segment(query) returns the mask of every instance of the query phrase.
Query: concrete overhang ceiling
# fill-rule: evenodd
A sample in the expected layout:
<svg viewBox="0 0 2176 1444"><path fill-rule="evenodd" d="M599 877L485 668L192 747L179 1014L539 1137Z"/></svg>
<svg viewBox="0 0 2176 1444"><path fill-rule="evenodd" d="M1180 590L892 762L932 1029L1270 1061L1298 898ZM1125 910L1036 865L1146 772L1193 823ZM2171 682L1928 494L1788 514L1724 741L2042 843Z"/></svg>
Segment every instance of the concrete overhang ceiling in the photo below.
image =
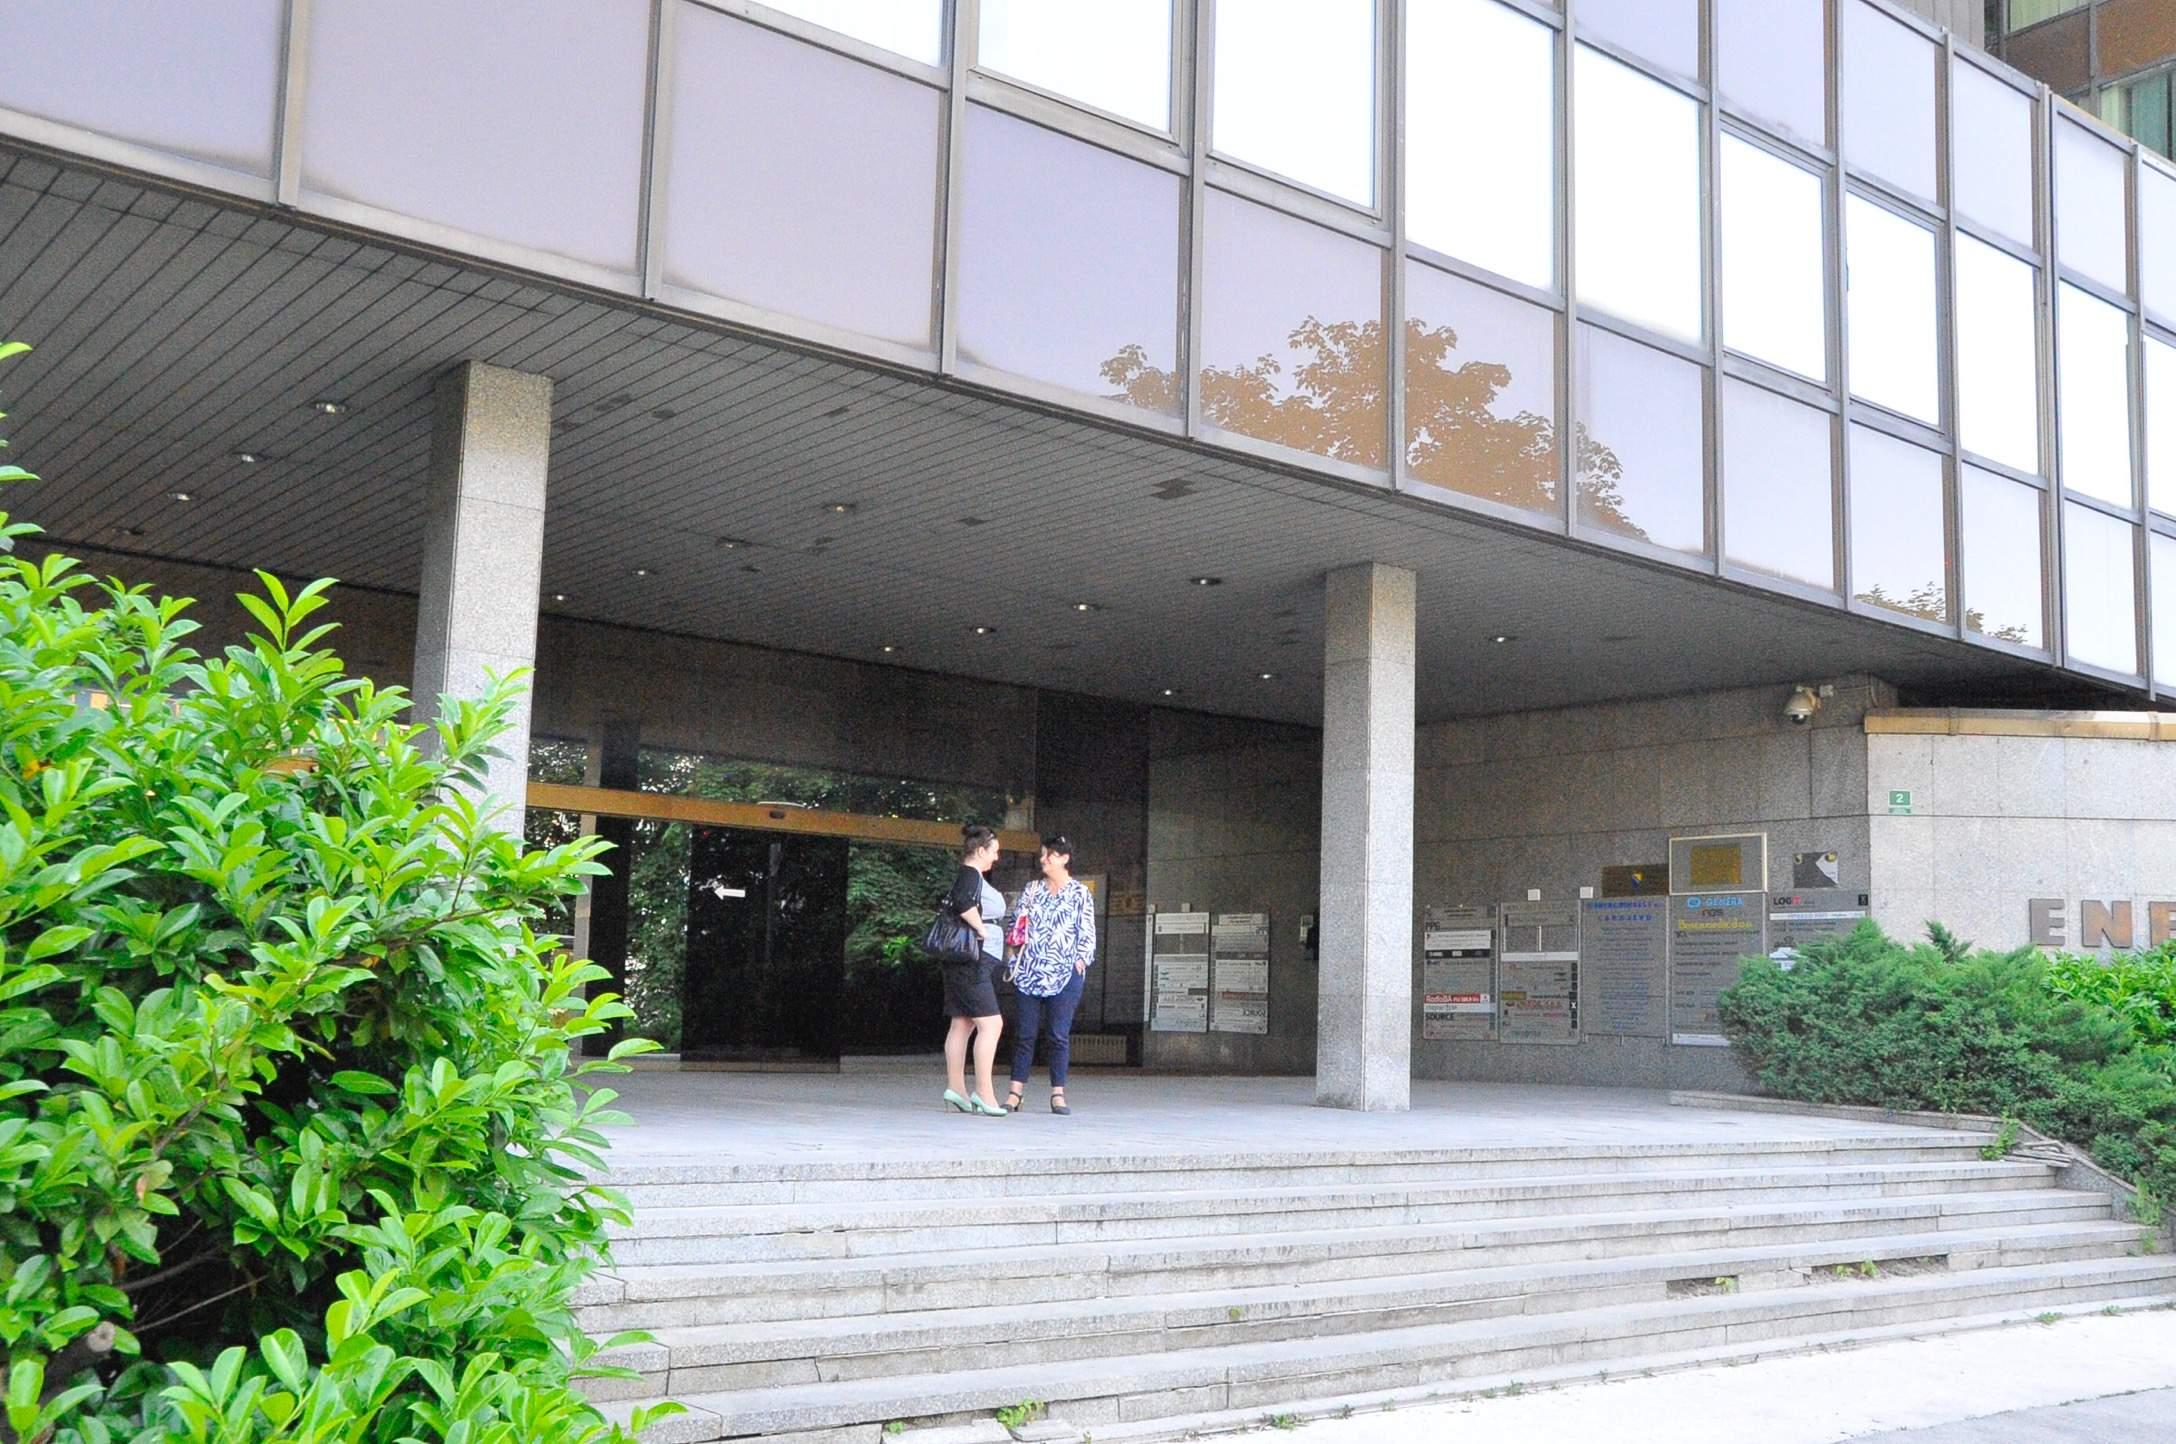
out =
<svg viewBox="0 0 2176 1444"><path fill-rule="evenodd" d="M1867 671L1916 686L2022 695L2051 681L2047 667L1894 627L1145 435L804 351L259 212L0 150L0 332L38 348L0 372L15 460L49 479L10 492L7 509L79 545L415 590L433 377L462 358L551 375L557 388L545 565L546 609L587 619L1153 702L1293 721L1320 720L1320 573L1366 559L1413 566L1421 577L1418 706L1425 719Z"/></svg>

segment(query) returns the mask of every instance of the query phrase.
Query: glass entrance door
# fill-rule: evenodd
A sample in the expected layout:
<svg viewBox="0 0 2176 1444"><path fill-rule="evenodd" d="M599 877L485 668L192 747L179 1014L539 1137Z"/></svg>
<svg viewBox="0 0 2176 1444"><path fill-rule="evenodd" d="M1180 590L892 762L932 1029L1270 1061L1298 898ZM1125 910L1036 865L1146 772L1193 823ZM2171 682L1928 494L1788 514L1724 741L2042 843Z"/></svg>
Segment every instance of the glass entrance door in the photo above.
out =
<svg viewBox="0 0 2176 1444"><path fill-rule="evenodd" d="M690 838L681 1056L686 1059L784 1064L835 1064L841 1052L840 999L847 927L848 844L845 839L762 833L715 827L695 827Z"/></svg>

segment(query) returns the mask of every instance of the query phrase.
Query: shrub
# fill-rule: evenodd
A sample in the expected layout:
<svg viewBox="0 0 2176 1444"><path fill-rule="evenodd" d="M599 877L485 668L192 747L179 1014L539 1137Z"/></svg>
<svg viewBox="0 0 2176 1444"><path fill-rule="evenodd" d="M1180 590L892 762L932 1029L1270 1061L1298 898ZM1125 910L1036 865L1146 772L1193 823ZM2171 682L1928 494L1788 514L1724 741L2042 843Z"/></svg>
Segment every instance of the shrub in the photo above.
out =
<svg viewBox="0 0 2176 1444"><path fill-rule="evenodd" d="M1905 946L1864 923L1852 935L1807 945L1789 972L1762 957L1747 960L1738 983L1721 996L1723 1029L1762 1087L1779 1096L1817 1102L1978 1113L2013 1118L2084 1148L2101 1164L2163 1197L2176 1185L2176 1049L2145 1040L2126 1013L2090 997L2069 995L2057 982L2063 971L2030 947L2009 953L1966 951L1953 958L1937 945Z"/></svg>
<svg viewBox="0 0 2176 1444"><path fill-rule="evenodd" d="M0 1336L10 1359L2 1437L64 1441L465 1439L561 1444L620 1436L569 1385L596 1347L575 1326L569 1300L624 1206L591 1182L612 1095L581 1080L617 1064L576 1053L626 1012L608 995L582 996L602 971L561 955L531 924L600 869L595 838L525 854L466 798L517 690L512 678L422 727L404 721L405 697L344 673L315 617L328 584L290 591L268 575L245 603L261 630L214 658L190 650L186 604L113 582L95 586L66 559L12 556L27 528L0 515L0 928Z"/></svg>
<svg viewBox="0 0 2176 1444"><path fill-rule="evenodd" d="M2143 1043L2160 1044L2176 1041L2176 944L2165 943L2150 952L2119 953L2105 959L2097 956L2060 955L2050 962L2048 985L2059 997L2101 1004L2121 1016Z"/></svg>

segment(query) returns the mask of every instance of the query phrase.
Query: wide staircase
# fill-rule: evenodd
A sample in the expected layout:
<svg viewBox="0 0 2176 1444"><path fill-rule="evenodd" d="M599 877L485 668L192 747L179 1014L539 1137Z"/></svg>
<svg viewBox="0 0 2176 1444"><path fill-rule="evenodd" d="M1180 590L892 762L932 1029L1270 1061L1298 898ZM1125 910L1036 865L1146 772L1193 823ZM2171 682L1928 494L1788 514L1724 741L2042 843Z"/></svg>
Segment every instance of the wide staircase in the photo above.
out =
<svg viewBox="0 0 2176 1444"><path fill-rule="evenodd" d="M2064 1313L2158 1305L2176 1298L2176 1261L2099 1193L2059 1190L2048 1162L1981 1157L1982 1136L1925 1132L1822 1139L1280 1155L629 1166L614 1175L636 1209L609 1271L586 1286L580 1314L593 1335L647 1329L656 1341L613 1351L640 1379L592 1381L613 1414L667 1396L689 1408L651 1428L653 1442L796 1436L796 1444L868 1444L937 1427L952 1441L1002 1438L993 1417L1032 1400L1046 1416L1029 1437L1117 1439L1299 1420L1339 1410Z"/></svg>

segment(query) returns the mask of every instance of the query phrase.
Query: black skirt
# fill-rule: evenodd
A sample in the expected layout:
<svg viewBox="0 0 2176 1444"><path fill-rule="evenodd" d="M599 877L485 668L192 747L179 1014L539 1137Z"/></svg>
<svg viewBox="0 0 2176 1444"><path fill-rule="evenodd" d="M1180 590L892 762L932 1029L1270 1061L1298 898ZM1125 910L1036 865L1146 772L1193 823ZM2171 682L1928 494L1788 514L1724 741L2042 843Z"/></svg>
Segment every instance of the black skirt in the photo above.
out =
<svg viewBox="0 0 2176 1444"><path fill-rule="evenodd" d="M974 963L946 963L942 965L944 1008L947 1018L959 1017L976 1018L996 1015L1000 1012L995 989L995 978L999 963L986 957Z"/></svg>

